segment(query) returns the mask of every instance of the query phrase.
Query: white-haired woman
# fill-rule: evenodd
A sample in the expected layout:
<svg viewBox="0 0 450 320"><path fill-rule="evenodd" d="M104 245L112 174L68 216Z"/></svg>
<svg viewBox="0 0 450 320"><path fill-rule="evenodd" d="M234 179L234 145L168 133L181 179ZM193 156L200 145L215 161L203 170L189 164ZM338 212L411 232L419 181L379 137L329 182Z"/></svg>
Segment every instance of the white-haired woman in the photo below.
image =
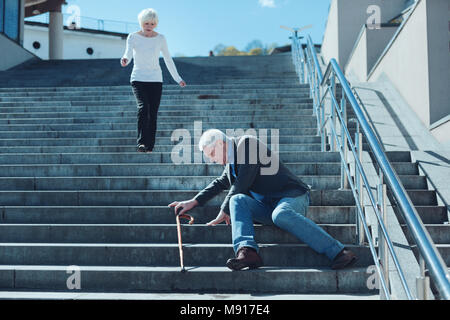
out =
<svg viewBox="0 0 450 320"><path fill-rule="evenodd" d="M139 152L150 152L154 149L157 124L157 113L159 108L162 91L162 72L159 63L160 52L162 52L165 63L172 77L181 87L185 87L186 83L179 75L172 59L170 55L165 37L161 34L154 31L158 23L158 16L154 9L149 8L142 11L138 14L138 19L142 30L128 35L125 53L121 59L121 63L122 67L127 66L134 57L134 64L130 79L131 84L137 103L138 108L137 121L137 146Z"/></svg>

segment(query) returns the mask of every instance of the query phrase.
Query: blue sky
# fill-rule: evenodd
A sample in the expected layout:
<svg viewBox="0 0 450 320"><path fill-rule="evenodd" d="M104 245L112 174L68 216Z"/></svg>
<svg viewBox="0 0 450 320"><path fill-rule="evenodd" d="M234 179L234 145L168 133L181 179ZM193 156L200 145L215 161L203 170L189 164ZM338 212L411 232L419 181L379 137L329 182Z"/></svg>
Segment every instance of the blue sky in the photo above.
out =
<svg viewBox="0 0 450 320"><path fill-rule="evenodd" d="M312 24L314 28L307 30L315 42L320 44L325 27L330 0L166 0L127 0L67 0L68 5L77 5L81 10L81 16L100 19L113 20L137 23L137 15L142 9L150 7L155 9L158 13L160 22L157 31L165 35L168 41L169 49L172 55L197 56L204 56L218 44L233 45L240 50L244 50L248 43L254 40L259 40L264 44L276 43L282 45L289 43L289 32L280 28L280 25L296 27ZM68 6L63 6L63 11L65 14Z"/></svg>

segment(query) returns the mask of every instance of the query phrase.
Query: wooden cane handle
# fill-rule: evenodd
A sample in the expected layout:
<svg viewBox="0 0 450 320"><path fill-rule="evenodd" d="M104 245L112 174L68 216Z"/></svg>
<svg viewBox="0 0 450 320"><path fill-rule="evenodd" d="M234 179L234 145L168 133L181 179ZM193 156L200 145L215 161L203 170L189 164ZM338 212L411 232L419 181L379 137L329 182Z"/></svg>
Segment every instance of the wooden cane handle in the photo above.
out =
<svg viewBox="0 0 450 320"><path fill-rule="evenodd" d="M191 216L187 214L181 214L183 215L178 215L178 217L183 218L187 220L189 220L189 225L192 225L194 222L194 218Z"/></svg>

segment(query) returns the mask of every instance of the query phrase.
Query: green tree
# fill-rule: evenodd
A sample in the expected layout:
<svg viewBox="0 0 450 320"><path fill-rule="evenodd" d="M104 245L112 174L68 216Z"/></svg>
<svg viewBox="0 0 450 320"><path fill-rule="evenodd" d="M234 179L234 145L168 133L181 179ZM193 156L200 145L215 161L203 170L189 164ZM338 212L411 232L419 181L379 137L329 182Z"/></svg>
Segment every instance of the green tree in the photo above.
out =
<svg viewBox="0 0 450 320"><path fill-rule="evenodd" d="M251 55L262 55L263 53L263 49L261 48L254 48L250 50L248 54Z"/></svg>
<svg viewBox="0 0 450 320"><path fill-rule="evenodd" d="M259 40L254 40L250 42L246 45L245 51L249 52L253 49L259 48L263 48L264 47L263 43Z"/></svg>
<svg viewBox="0 0 450 320"><path fill-rule="evenodd" d="M218 46L217 44L213 50L214 54L217 55L223 55L222 53L226 48L226 46L222 44L218 44Z"/></svg>
<svg viewBox="0 0 450 320"><path fill-rule="evenodd" d="M220 55L229 56L237 56L248 55L246 54L248 53L239 51L236 47L232 46L228 46L222 51Z"/></svg>

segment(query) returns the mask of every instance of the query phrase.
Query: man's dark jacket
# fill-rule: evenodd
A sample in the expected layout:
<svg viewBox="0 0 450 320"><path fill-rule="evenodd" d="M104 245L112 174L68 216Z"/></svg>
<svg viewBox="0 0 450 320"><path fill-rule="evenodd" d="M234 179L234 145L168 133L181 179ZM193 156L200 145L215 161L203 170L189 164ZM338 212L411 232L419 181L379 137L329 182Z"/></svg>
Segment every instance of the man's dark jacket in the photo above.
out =
<svg viewBox="0 0 450 320"><path fill-rule="evenodd" d="M272 155L271 150L263 143L253 136L246 135L239 138L231 138L234 151L234 159L236 178L231 174L231 164L227 163L221 176L213 181L193 198L198 201L199 205L203 205L209 200L224 190L230 189L221 207L224 212L229 215L229 201L232 196L240 193L250 195L249 191L270 197L296 197L301 195L310 190L310 187L293 174L288 169L275 153ZM273 161L279 161L278 170L275 174L261 174L261 169L270 167L271 163L264 164L267 160L261 162L260 154L265 155Z"/></svg>

